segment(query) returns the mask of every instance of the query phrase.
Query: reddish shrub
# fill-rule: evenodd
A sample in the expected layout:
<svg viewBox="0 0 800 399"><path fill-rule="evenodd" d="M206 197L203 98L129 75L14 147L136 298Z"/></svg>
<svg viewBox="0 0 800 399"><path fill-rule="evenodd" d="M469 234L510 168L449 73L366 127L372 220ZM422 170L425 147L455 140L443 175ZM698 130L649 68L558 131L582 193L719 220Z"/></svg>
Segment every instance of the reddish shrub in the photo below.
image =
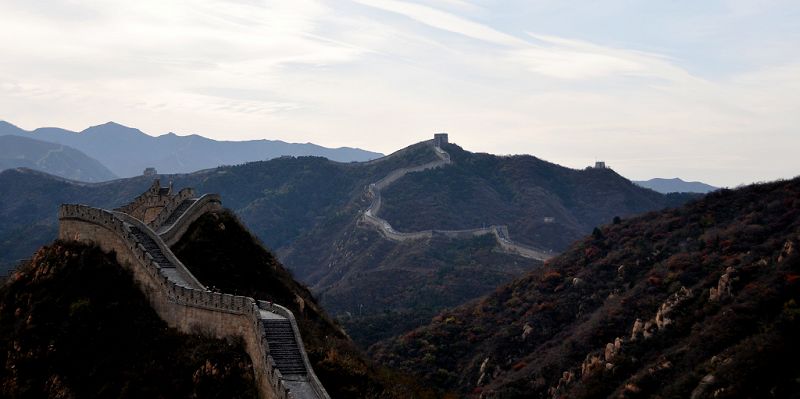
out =
<svg viewBox="0 0 800 399"><path fill-rule="evenodd" d="M541 281L546 282L552 282L557 280L561 280L562 276L559 272L554 270L549 270L551 271L548 271L542 276Z"/></svg>

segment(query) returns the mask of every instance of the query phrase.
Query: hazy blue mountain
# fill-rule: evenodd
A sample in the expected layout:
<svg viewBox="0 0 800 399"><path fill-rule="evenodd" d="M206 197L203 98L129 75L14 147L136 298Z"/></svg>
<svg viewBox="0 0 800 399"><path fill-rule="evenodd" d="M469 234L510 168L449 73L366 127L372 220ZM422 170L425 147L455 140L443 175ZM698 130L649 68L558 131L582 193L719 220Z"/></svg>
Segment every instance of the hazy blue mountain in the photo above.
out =
<svg viewBox="0 0 800 399"><path fill-rule="evenodd" d="M716 190L719 188L700 182L692 181L691 183L678 178L667 179L663 178L654 178L646 181L633 181L638 185L662 193L684 192L697 193L708 193Z"/></svg>
<svg viewBox="0 0 800 399"><path fill-rule="evenodd" d="M22 167L29 168L73 180L89 182L96 182L114 179L115 175L98 161L73 148L64 145L51 143L22 136L6 135L0 137L0 170Z"/></svg>
<svg viewBox="0 0 800 399"><path fill-rule="evenodd" d="M319 156L341 162L364 161L380 157L382 154L349 147L329 148L309 143L302 144L271 140L231 141L218 141L196 135L180 136L170 133L156 137L150 136L137 129L124 126L111 122L76 132L58 128L41 128L28 132L6 122L0 121L0 134L28 135L38 139L73 147L96 159L105 165L118 176L127 177L140 175L146 167L154 167L161 173L185 173L225 165L241 164L246 162L271 159L285 155L298 156Z"/></svg>

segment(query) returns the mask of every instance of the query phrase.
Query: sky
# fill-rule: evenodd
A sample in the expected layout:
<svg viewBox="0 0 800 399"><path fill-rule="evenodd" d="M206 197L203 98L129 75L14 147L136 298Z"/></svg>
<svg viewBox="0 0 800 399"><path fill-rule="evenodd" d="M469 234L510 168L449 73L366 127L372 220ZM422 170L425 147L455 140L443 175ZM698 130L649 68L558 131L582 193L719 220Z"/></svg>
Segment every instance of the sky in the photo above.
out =
<svg viewBox="0 0 800 399"><path fill-rule="evenodd" d="M211 0L48 0L30 1L0 0L0 118L27 129L53 125L78 131L111 120L156 135L172 132L228 140L269 139L355 147L389 153L445 130L452 141L471 151L501 154L529 154L566 166L580 169L600 159L627 178L678 177L724 186L800 176L800 2L793 0L641 0L515 0L493 1L444 0L426 1L386 0L289 1Z"/></svg>

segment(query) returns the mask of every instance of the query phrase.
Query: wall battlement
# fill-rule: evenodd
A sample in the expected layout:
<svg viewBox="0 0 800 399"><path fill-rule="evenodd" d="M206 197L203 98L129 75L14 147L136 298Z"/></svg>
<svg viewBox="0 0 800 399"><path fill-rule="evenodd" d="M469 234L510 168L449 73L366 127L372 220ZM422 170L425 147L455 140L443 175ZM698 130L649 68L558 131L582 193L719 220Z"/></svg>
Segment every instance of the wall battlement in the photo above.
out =
<svg viewBox="0 0 800 399"><path fill-rule="evenodd" d="M61 239L89 242L100 246L103 250L115 252L119 263L131 271L138 285L160 317L172 327L188 333L202 331L217 337L241 337L251 358L260 397L270 399L330 398L314 373L303 347L298 328L291 311L279 305L260 303L249 297L208 291L174 255L161 237L142 221L124 212L107 210L80 205L65 204L59 207L59 235ZM300 375L282 373L271 353L271 349L280 353L284 350L279 342L269 342L264 318L282 318L289 321L307 372ZM220 205L218 196L210 195L197 206L188 207L167 232L172 231L179 224L189 224L209 209Z"/></svg>
<svg viewBox="0 0 800 399"><path fill-rule="evenodd" d="M155 228L159 227L158 223L162 223L179 204L184 200L195 196L193 188L185 188L173 195L173 188L171 182L168 187L161 187L159 179L154 179L153 183L145 192L138 196L130 203L115 209L118 211L123 212L134 217Z"/></svg>

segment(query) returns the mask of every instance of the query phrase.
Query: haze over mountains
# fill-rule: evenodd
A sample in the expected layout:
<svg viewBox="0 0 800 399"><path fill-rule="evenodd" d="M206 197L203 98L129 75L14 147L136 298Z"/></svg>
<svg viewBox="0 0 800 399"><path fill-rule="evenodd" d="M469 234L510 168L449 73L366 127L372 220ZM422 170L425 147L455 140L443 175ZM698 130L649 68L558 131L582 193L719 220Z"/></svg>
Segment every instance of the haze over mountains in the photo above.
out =
<svg viewBox="0 0 800 399"><path fill-rule="evenodd" d="M284 156L302 156L306 155L321 156L338 162L364 161L380 157L382 154L349 147L328 148L309 143L299 144L273 140L229 141L217 141L196 135L180 136L170 133L155 137L146 134L137 129L110 122L88 128L80 132L75 132L59 128L39 128L32 131L26 131L4 121L0 121L0 135L14 135L33 138L72 147L101 162L116 175L122 177L130 177L142 174L143 170L148 167L155 167L160 173L186 173L223 165L232 165Z"/></svg>
<svg viewBox="0 0 800 399"><path fill-rule="evenodd" d="M73 148L60 144L56 144L23 136L7 135L0 135L0 170L22 167L29 168L73 180L89 182L97 182L110 180L116 178L114 174L98 161Z"/></svg>
<svg viewBox="0 0 800 399"><path fill-rule="evenodd" d="M664 179L666 178L655 178L644 181L634 181L634 183L661 193L678 193L682 192L701 193L703 194L717 190L719 188L700 182L694 181L688 182L678 178Z"/></svg>

